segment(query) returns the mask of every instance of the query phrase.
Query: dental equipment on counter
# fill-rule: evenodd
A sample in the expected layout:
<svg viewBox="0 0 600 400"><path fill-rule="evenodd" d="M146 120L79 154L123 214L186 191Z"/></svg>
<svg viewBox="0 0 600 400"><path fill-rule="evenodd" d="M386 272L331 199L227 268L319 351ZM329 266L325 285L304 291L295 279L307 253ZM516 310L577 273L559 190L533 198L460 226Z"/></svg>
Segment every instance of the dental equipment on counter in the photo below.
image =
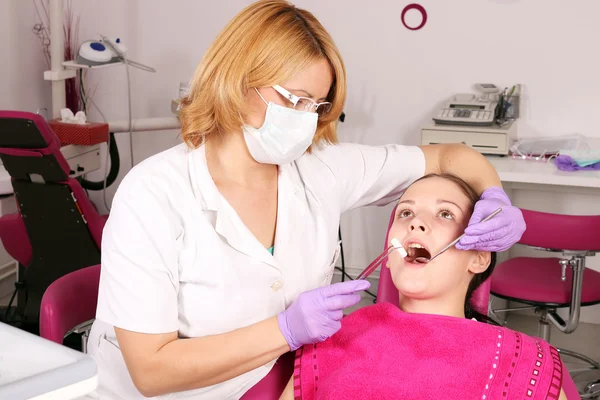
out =
<svg viewBox="0 0 600 400"><path fill-rule="evenodd" d="M600 141L577 134L566 136L545 138L523 139L517 141L510 147L510 154L513 159L532 161L536 161L546 163L551 161L556 166L558 170L571 172L578 171L589 171L600 170Z"/></svg>
<svg viewBox="0 0 600 400"><path fill-rule="evenodd" d="M568 155L572 152L583 152L591 150L588 138L580 134L567 135L555 137L527 138L523 138L516 141L510 147L510 154L512 158L517 159L541 161L547 161L561 154ZM596 147L599 147L599 143L596 143Z"/></svg>
<svg viewBox="0 0 600 400"><path fill-rule="evenodd" d="M509 154L510 146L513 141L517 138L517 124L514 122L510 122L502 126L495 125L487 126L470 126L430 124L421 129L421 145L436 144L459 143L465 144L485 155L499 155L504 156Z"/></svg>
<svg viewBox="0 0 600 400"><path fill-rule="evenodd" d="M515 120L519 117L520 97L520 85L514 85L510 90L506 88L500 93L500 89L492 84L478 84L474 86L483 94L457 94L448 99L440 109L435 112L432 118L434 123L423 128L421 132L421 144L461 143L468 145L483 154L496 155L508 155L511 143L517 137Z"/></svg>
<svg viewBox="0 0 600 400"><path fill-rule="evenodd" d="M436 124L453 125L480 126L491 126L494 121L494 111L497 105L497 101L479 97L474 94L455 94L437 112L433 118Z"/></svg>
<svg viewBox="0 0 600 400"><path fill-rule="evenodd" d="M408 254L402 245L396 238L391 238L391 245L372 262L362 271L356 279L366 279L370 274L374 272L382 261L394 251L397 250L404 259Z"/></svg>
<svg viewBox="0 0 600 400"><path fill-rule="evenodd" d="M501 90L493 84L476 84L475 86L483 95L470 94L472 93L453 95L449 100L445 102L444 106L436 112L432 119L438 124L478 126L491 126L495 123L502 127L508 121L515 120L519 115L520 97L521 85L515 85L509 90L507 86L502 93L495 95Z"/></svg>
<svg viewBox="0 0 600 400"><path fill-rule="evenodd" d="M449 249L454 246L459 242L461 238L465 236L465 233L464 233L458 237L442 249L432 257L428 259L425 257L418 257L414 260L416 260L420 262L431 262L437 257ZM489 215L480 221L480 223L486 222L487 221L491 219L495 216L502 211L502 208L498 208L493 212Z"/></svg>

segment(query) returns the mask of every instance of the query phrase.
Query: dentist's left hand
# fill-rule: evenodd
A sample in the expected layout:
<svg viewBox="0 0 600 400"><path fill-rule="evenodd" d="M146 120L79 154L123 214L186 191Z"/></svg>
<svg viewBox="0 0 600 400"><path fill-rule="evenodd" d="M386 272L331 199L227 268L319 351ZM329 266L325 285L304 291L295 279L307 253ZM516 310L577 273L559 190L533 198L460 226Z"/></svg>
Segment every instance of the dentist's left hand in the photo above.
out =
<svg viewBox="0 0 600 400"><path fill-rule="evenodd" d="M492 187L485 190L475 205L474 210L470 219L468 226L465 230L465 236L457 243L456 248L460 250L474 250L496 252L505 251L518 242L521 238L527 227L520 209L512 205L509 198L502 188L498 187ZM503 208L501 212L491 219L485 222L479 222L500 207Z"/></svg>
<svg viewBox="0 0 600 400"><path fill-rule="evenodd" d="M303 345L317 343L325 340L337 332L341 327L341 320L343 316L343 309L357 304L361 298L356 292L368 289L371 284L365 280L359 280L336 283L301 293L296 300L288 309L278 315L278 323L281 331L291 350L295 351Z"/></svg>

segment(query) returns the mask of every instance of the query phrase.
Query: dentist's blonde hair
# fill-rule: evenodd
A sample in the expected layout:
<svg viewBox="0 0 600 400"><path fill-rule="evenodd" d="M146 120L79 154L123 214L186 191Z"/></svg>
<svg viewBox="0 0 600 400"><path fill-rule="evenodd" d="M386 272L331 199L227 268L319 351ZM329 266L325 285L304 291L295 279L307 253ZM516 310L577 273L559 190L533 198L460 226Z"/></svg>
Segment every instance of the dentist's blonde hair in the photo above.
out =
<svg viewBox="0 0 600 400"><path fill-rule="evenodd" d="M332 104L331 111L319 119L313 144L323 141L330 143L337 143L336 126L344 105L346 94L346 74L342 58L330 35L316 18L309 12L295 7L287 1L268 0L255 2L243 10L231 20L209 48L195 72L188 96L182 99L180 114L183 141L191 148L198 148L210 135L227 133L240 129L243 123L241 115L245 115L249 109L245 95L250 89L280 84L315 62L326 59L331 67L333 82L327 98Z"/></svg>

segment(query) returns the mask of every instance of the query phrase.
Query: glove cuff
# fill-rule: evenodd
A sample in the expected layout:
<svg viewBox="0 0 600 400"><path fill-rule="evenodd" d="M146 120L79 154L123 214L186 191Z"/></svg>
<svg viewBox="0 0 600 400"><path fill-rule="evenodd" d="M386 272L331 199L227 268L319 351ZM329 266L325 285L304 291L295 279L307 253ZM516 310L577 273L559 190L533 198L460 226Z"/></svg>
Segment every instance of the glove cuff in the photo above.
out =
<svg viewBox="0 0 600 400"><path fill-rule="evenodd" d="M505 202L507 205L512 206L512 204L508 196L504 190L500 187L496 186L494 186L485 190L482 194L480 198L482 200L492 199L496 199Z"/></svg>
<svg viewBox="0 0 600 400"><path fill-rule="evenodd" d="M296 351L302 345L297 345L293 339L289 327L287 320L285 311L278 314L277 319L280 331L285 339L289 346L291 351Z"/></svg>

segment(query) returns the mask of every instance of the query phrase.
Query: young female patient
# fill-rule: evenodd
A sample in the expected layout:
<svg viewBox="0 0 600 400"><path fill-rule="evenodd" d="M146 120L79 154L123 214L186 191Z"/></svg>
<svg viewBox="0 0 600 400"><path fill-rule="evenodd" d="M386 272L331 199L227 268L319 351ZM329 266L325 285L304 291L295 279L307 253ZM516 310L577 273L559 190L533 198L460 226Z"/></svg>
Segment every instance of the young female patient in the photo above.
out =
<svg viewBox="0 0 600 400"><path fill-rule="evenodd" d="M472 310L468 303L474 290L490 275L493 268L490 252L449 250L429 263L419 263L416 257L431 256L465 231L478 196L465 182L451 175L427 175L410 186L399 201L389 238L397 238L410 253L404 260L396 251L390 255L387 265L400 296L400 309L386 302L360 309L343 319L341 330L325 342L301 348L297 351L294 375L282 395L282 399L512 399L567 399L561 388L563 371L558 352L545 341L487 323L485 318Z"/></svg>

